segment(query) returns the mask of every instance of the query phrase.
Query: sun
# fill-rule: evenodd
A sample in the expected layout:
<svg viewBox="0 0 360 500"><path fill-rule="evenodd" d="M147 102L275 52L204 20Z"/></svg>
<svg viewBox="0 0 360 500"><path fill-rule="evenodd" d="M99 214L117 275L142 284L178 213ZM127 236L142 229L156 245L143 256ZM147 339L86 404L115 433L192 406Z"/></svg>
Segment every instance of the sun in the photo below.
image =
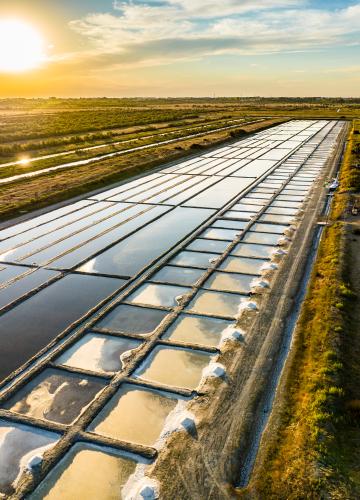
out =
<svg viewBox="0 0 360 500"><path fill-rule="evenodd" d="M35 68L41 65L45 61L44 42L39 32L29 24L23 21L15 19L0 19L0 72L7 73L14 73L27 71Z"/></svg>

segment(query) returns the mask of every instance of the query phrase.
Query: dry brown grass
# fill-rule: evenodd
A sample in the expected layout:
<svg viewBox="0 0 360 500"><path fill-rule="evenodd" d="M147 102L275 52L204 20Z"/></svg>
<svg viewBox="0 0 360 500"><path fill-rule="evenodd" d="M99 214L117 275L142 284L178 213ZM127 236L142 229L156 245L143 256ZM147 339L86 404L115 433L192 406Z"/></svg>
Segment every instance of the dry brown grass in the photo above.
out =
<svg viewBox="0 0 360 500"><path fill-rule="evenodd" d="M211 133L203 137L182 141L148 150L139 151L112 159L98 162L85 166L55 172L1 187L0 192L0 219L4 220L17 215L25 211L29 211L91 191L145 172L161 164L185 157L198 151L205 147L220 144L230 139L228 131ZM264 129L280 121L275 119L248 125L241 125L241 129L249 133Z"/></svg>

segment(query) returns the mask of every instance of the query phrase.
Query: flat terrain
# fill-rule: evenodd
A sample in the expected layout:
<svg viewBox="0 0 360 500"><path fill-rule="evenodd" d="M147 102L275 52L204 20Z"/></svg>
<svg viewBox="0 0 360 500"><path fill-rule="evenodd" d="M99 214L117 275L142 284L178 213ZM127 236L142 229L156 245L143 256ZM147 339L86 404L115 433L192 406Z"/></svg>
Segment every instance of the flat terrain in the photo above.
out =
<svg viewBox="0 0 360 500"><path fill-rule="evenodd" d="M291 118L352 118L359 114L359 102L355 100L289 99L285 100L228 98L224 99L40 99L33 100L17 99L0 101L0 219L4 220L19 214L102 187L140 173L162 163L191 155L197 149L222 142ZM68 163L74 164L64 170L45 172L32 181L27 178L14 179L11 185L4 184L10 178L44 170ZM78 162L112 153L116 155L82 166ZM151 148L127 153L123 152L143 146ZM177 141L166 145L155 145L166 140ZM195 134L203 134L198 137L187 137ZM228 126L227 130L218 130Z"/></svg>
<svg viewBox="0 0 360 500"><path fill-rule="evenodd" d="M303 307L282 385L269 430L263 442L256 470L247 492L247 498L335 498L354 499L360 496L359 465L360 446L358 437L359 433L359 275L359 217L352 214L352 207L359 205L360 175L359 168L359 120L354 120L340 172L340 187L334 198L329 219L330 224L324 232L306 300Z"/></svg>
<svg viewBox="0 0 360 500"><path fill-rule="evenodd" d="M208 149L108 189L87 194L79 200L9 226L0 233L0 276L2 280L0 302L1 347L4 361L1 366L0 435L10 437L2 441L1 453L12 466L0 470L0 491L17 499L34 490L33 499L75 488L69 477L83 477L82 456L89 456L95 475L87 483L77 482L77 496L100 495L107 482L118 489L127 486L130 475L145 464L150 466L149 473L159 481L163 498L232 498L237 493L230 486L236 482L244 463L239 459L251 445L262 404L282 340L280 324L291 306L291 297L302 274L314 225L324 193L323 181L344 126L343 121L294 120L215 148ZM32 457L45 454L40 466L34 466L31 474L19 475ZM173 434L164 447L165 433L176 425L189 430ZM104 474L96 479L95 470L103 468ZM289 250L286 259L280 246Z"/></svg>

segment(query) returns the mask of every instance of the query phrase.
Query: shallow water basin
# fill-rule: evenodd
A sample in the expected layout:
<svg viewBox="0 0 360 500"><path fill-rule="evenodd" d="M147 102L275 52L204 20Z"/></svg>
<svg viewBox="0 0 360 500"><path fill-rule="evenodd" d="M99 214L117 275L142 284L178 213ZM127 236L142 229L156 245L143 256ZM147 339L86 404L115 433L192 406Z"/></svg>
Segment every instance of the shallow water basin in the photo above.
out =
<svg viewBox="0 0 360 500"><path fill-rule="evenodd" d="M212 261L220 256L216 254L195 252L183 251L178 254L168 263L177 266L192 267L196 267L206 269L212 266Z"/></svg>
<svg viewBox="0 0 360 500"><path fill-rule="evenodd" d="M231 210L226 212L223 216L228 218L231 219L247 221L251 220L251 218L255 217L257 214L257 212L244 212Z"/></svg>
<svg viewBox="0 0 360 500"><path fill-rule="evenodd" d="M151 382L173 387L195 390L199 384L202 376L202 371L209 363L211 359L211 355L203 352L189 349L166 346L156 346L137 370L134 374L135 377Z"/></svg>
<svg viewBox="0 0 360 500"><path fill-rule="evenodd" d="M31 500L72 500L77 499L98 500L116 500L124 498L122 490L129 478L133 474L138 463L145 463L144 459L106 447L102 447L80 442L73 445L63 458L50 472L31 496Z"/></svg>
<svg viewBox="0 0 360 500"><path fill-rule="evenodd" d="M201 237L209 239L214 239L232 241L241 233L241 230L220 229L218 228L210 228L200 235L202 236Z"/></svg>
<svg viewBox="0 0 360 500"><path fill-rule="evenodd" d="M131 303L167 307L174 307L179 305L179 298L192 290L188 288L176 286L147 283L141 286L125 300Z"/></svg>
<svg viewBox="0 0 360 500"><path fill-rule="evenodd" d="M32 417L60 423L68 425L74 422L102 389L106 385L103 381L97 378L69 373L59 370L50 368L45 370L25 385L14 395L4 403L3 408Z"/></svg>
<svg viewBox="0 0 360 500"><path fill-rule="evenodd" d="M131 339L114 337L108 335L95 333L88 333L68 349L56 359L55 363L59 365L64 365L76 368L98 372L104 372L109 373L120 371L125 365L124 353L129 354L135 349L141 345L141 341Z"/></svg>
<svg viewBox="0 0 360 500"><path fill-rule="evenodd" d="M263 213L265 214L284 215L290 216L294 216L298 214L299 210L295 208L287 208L281 207L271 206Z"/></svg>
<svg viewBox="0 0 360 500"><path fill-rule="evenodd" d="M225 272L216 272L204 283L203 287L207 289L222 291L227 291L241 293L245 294L249 293L251 288L250 285L255 277L254 275L241 274L237 274Z"/></svg>
<svg viewBox="0 0 360 500"><path fill-rule="evenodd" d="M246 221L239 221L224 219L219 219L213 223L212 227L215 228L229 229L236 230L240 232L242 230L246 227L247 223Z"/></svg>
<svg viewBox="0 0 360 500"><path fill-rule="evenodd" d="M276 247L272 247L268 245L255 244L247 243L239 243L233 250L230 254L242 257L247 257L256 258L269 259L274 251L276 251Z"/></svg>
<svg viewBox="0 0 360 500"><path fill-rule="evenodd" d="M14 491L19 481L21 474L26 470L28 465L34 457L38 457L43 456L44 452L54 446L60 437L58 434L40 429L32 426L24 425L3 420L0 420L0 497L5 496L10 496Z"/></svg>
<svg viewBox="0 0 360 500"><path fill-rule="evenodd" d="M261 208L257 207L256 208L253 204L239 203L238 203L234 205L231 210L234 210L242 212L255 212L262 209Z"/></svg>
<svg viewBox="0 0 360 500"><path fill-rule="evenodd" d="M196 239L186 247L186 250L189 250L201 252L212 252L222 254L226 249L229 245L229 242L221 240L214 240L202 239L198 238L200 239Z"/></svg>
<svg viewBox="0 0 360 500"><path fill-rule="evenodd" d="M251 228L251 232L260 232L269 233L284 234L284 232L290 227L287 225L274 224L266 223L255 223Z"/></svg>
<svg viewBox="0 0 360 500"><path fill-rule="evenodd" d="M277 224L291 224L295 218L287 215L271 214L264 214L259 218L259 222L267 222Z"/></svg>
<svg viewBox="0 0 360 500"><path fill-rule="evenodd" d="M259 232L249 232L244 236L243 241L249 243L263 244L270 245L277 245L279 240L282 236L278 234Z"/></svg>
<svg viewBox="0 0 360 500"><path fill-rule="evenodd" d="M167 330L162 337L164 339L176 342L201 345L207 347L218 347L223 332L234 323L230 321L214 318L205 317L193 315L182 314Z"/></svg>
<svg viewBox="0 0 360 500"><path fill-rule="evenodd" d="M252 275L256 274L257 275L261 274L261 267L269 261L262 259L254 258L238 257L234 257L230 256L221 264L220 269L230 272L243 273Z"/></svg>
<svg viewBox="0 0 360 500"><path fill-rule="evenodd" d="M167 312L162 310L128 305L126 304L121 304L110 312L96 324L96 328L118 333L125 333L141 335L146 335L151 333L158 327L168 314Z"/></svg>
<svg viewBox="0 0 360 500"><path fill-rule="evenodd" d="M192 286L198 281L205 272L202 270L190 268L170 266L165 266L150 278L151 282L163 283L176 284L174 285Z"/></svg>
<svg viewBox="0 0 360 500"><path fill-rule="evenodd" d="M245 295L205 290L200 290L187 307L187 311L199 314L211 315L223 317L235 317L239 312L240 303L248 299Z"/></svg>
<svg viewBox="0 0 360 500"><path fill-rule="evenodd" d="M131 384L124 384L93 421L88 430L111 438L147 446L153 446L160 435L169 414L176 406L179 400L178 396L162 391L154 390Z"/></svg>

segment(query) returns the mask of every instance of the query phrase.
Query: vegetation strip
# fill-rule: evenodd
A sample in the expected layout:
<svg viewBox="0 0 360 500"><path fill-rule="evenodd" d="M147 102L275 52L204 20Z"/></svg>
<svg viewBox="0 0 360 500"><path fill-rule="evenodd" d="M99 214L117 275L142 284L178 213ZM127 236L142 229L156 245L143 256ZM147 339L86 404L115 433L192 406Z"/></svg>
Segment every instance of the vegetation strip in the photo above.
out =
<svg viewBox="0 0 360 500"><path fill-rule="evenodd" d="M155 148L150 151L142 150L125 156L96 163L91 168L85 165L74 170L70 169L57 172L51 172L38 178L11 184L0 188L0 219L5 220L28 211L44 207L51 204L69 199L88 192L106 187L113 183L120 182L136 175L140 175L164 163L188 157L206 147L220 145L232 138L241 137L263 130L283 121L278 119L270 119L266 121L243 126L230 132L224 131L216 133L212 132L208 136L187 140L183 139L180 143L170 144Z"/></svg>
<svg viewBox="0 0 360 500"><path fill-rule="evenodd" d="M285 391L278 411L279 423L274 425L269 443L265 446L262 459L247 490L241 493L245 496L264 498L358 498L360 494L360 485L358 468L360 448L359 441L353 438L358 427L359 405L359 387L356 383L359 379L359 364L349 362L350 351L359 352L358 318L354 312L358 310L358 298L351 289L349 283L354 268L349 251L349 231L345 214L351 200L360 187L360 172L356 166L359 162L359 121L353 124L340 175L340 188L334 199L329 226L325 228L317 259L296 332L284 387Z"/></svg>
<svg viewBox="0 0 360 500"><path fill-rule="evenodd" d="M187 140L204 136L210 133L222 132L223 131L238 128L239 124L236 124L215 129L211 131L200 132L182 137L172 139L168 139L157 142L134 147L133 148L117 151L86 159L69 162L51 167L17 175L5 178L0 180L0 184L7 184L19 181L23 179L34 177L55 171L70 168L74 168L115 157L118 156L152 148L158 147L163 145L175 143L183 140Z"/></svg>

